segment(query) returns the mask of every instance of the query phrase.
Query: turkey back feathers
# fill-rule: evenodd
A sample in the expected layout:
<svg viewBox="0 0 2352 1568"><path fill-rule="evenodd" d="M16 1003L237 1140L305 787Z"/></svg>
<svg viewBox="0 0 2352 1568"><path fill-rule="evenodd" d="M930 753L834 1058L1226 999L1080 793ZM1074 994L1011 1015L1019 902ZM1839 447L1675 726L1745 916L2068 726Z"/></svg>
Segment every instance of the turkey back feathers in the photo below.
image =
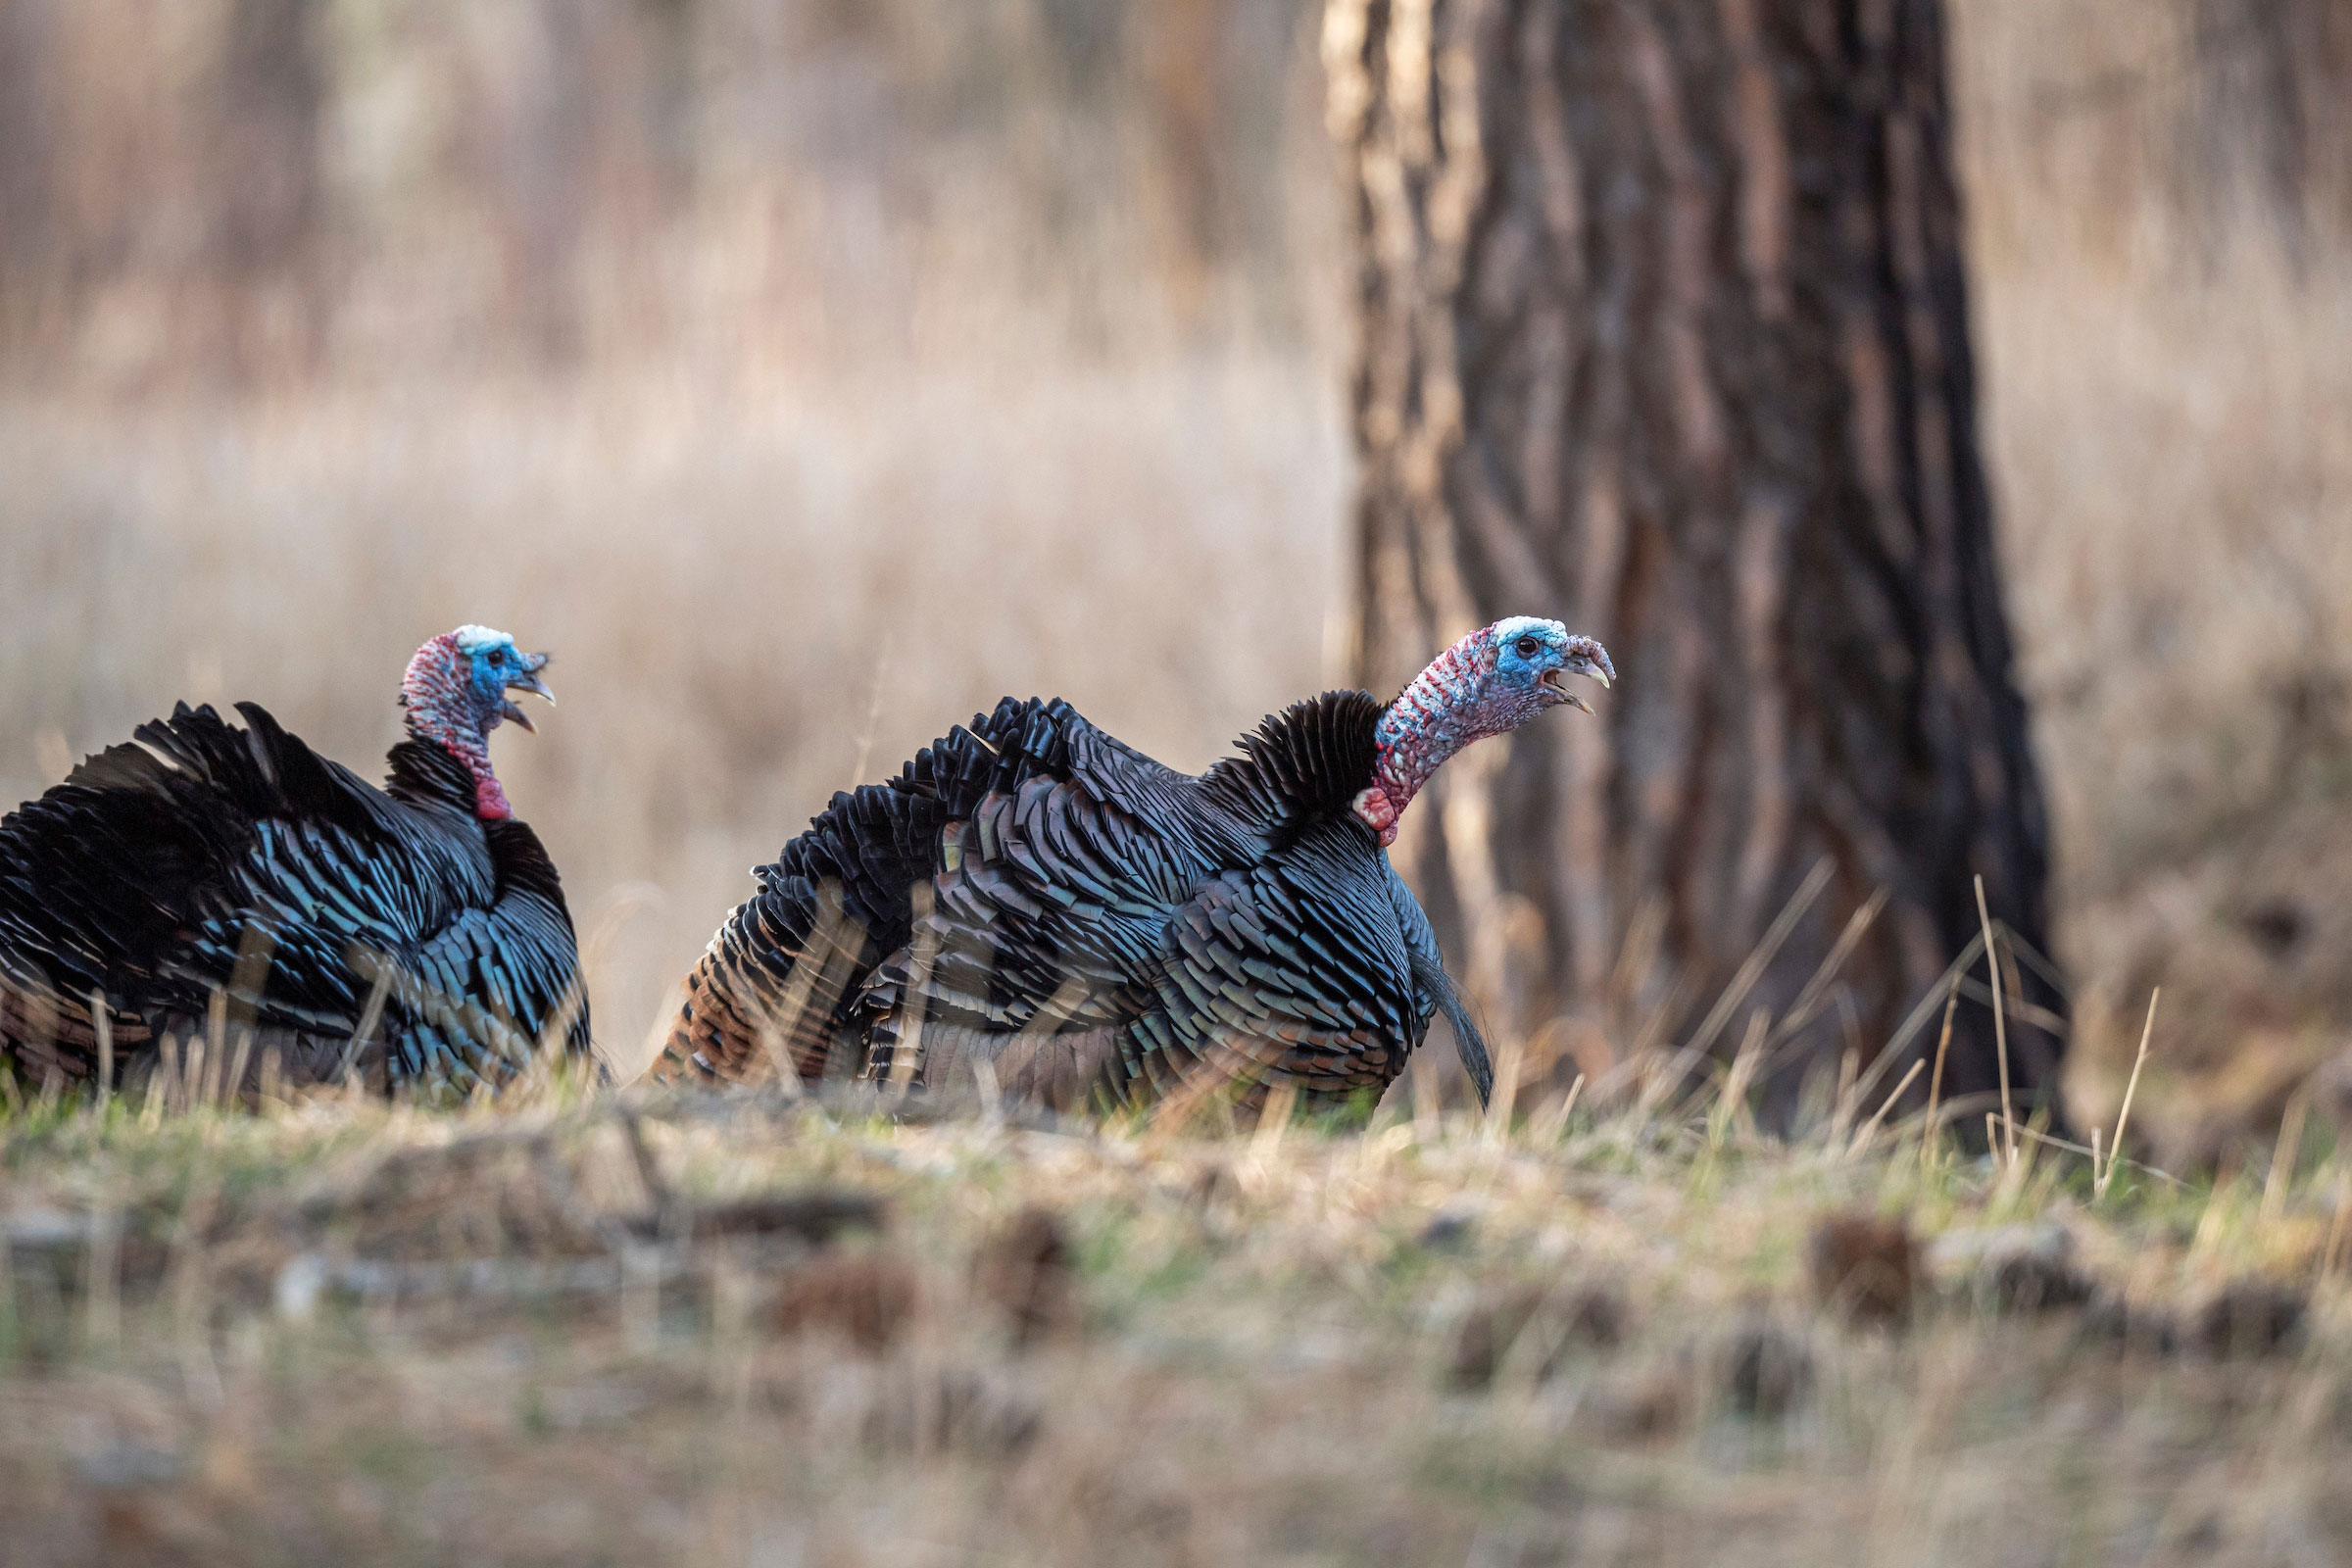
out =
<svg viewBox="0 0 2352 1568"><path fill-rule="evenodd" d="M252 1065L273 1052L288 1082L336 1078L348 1064L377 1084L461 1092L510 1081L551 1027L571 1053L588 1051L588 1012L578 994L576 944L558 877L535 834L518 822L477 818L472 775L442 747L413 738L392 749L388 792L318 756L257 705L238 704L243 728L186 705L79 765L65 782L0 821L0 1054L32 1081L91 1082L98 1074L92 994L107 1012L119 1079L148 1069L159 1038L202 1031L217 991L256 1043Z"/></svg>
<svg viewBox="0 0 2352 1568"><path fill-rule="evenodd" d="M1350 804L1371 780L1381 704L1363 692L1330 692L1273 715L1200 777L1179 773L1114 740L1060 701L1006 701L920 752L895 779L841 794L767 866L690 974L657 1078L734 1082L779 1071L932 1082L986 1061L1004 1092L1099 1108L1145 1105L1188 1087L1234 1082L1247 1099L1286 1082L1311 1103L1368 1102L1396 1075L1442 1002L1453 1003L1426 918Z"/></svg>

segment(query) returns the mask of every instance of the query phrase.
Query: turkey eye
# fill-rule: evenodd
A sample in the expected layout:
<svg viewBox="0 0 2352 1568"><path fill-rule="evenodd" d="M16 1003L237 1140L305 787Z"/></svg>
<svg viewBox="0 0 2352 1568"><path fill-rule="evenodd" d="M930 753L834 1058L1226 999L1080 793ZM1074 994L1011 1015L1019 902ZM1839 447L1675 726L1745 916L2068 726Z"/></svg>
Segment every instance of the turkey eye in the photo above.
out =
<svg viewBox="0 0 2352 1568"><path fill-rule="evenodd" d="M1534 658L1541 646L1539 640L1532 636L1526 636L1519 639L1515 645L1517 654L1523 658Z"/></svg>
<svg viewBox="0 0 2352 1568"><path fill-rule="evenodd" d="M505 662L505 656L503 650L494 649L489 656L489 662L493 666L502 665Z"/></svg>

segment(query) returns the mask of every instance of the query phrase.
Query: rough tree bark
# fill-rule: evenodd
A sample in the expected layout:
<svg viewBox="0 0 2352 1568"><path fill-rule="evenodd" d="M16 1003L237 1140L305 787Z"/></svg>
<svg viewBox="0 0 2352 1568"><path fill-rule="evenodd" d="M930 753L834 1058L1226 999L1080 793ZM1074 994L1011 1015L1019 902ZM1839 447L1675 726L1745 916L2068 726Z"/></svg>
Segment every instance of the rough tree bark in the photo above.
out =
<svg viewBox="0 0 2352 1568"><path fill-rule="evenodd" d="M1979 932L1978 874L1994 919L2043 948L2046 825L1999 590L1989 500L1980 454L1937 0L1331 0L1324 33L1332 126L1355 184L1360 337L1352 409L1359 455L1359 676L1388 691L1459 631L1506 612L1554 614L1608 644L1622 676L1594 722L1568 713L1455 760L1396 849L1496 1024L1589 1070L1635 1050L1695 1043L1729 1055L1757 1028L1772 1045L1768 1092L1785 1110L1809 1064L1884 1055L1881 1095L1936 1044L1944 974ZM2043 1011L2011 1019L2011 1070L2021 1107L2054 1092L2058 1004L2029 960L2003 989ZM1944 1099L1997 1092L1994 1033L1980 960L1953 1036ZM1844 940L1834 986L1814 982Z"/></svg>

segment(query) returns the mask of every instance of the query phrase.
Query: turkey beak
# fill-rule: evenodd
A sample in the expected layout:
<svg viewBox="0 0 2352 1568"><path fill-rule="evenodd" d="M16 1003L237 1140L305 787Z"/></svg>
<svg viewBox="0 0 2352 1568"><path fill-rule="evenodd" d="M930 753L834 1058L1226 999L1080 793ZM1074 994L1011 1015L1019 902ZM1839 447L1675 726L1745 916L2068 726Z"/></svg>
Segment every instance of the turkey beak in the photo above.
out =
<svg viewBox="0 0 2352 1568"><path fill-rule="evenodd" d="M530 669L508 680L507 689L511 692L518 691L533 694L555 707L555 698L536 671L547 662L549 655L537 655ZM528 732L536 734L536 724L511 699L502 704L501 716Z"/></svg>
<svg viewBox="0 0 2352 1568"><path fill-rule="evenodd" d="M1591 715L1594 711L1581 696L1567 689L1563 677L1564 671L1558 667L1544 670L1540 677L1541 682L1550 687L1568 703Z"/></svg>
<svg viewBox="0 0 2352 1568"><path fill-rule="evenodd" d="M555 701L552 693L536 671L547 662L548 655L539 655L535 664L526 672L509 679L506 684L508 690L525 692L538 696L554 707Z"/></svg>

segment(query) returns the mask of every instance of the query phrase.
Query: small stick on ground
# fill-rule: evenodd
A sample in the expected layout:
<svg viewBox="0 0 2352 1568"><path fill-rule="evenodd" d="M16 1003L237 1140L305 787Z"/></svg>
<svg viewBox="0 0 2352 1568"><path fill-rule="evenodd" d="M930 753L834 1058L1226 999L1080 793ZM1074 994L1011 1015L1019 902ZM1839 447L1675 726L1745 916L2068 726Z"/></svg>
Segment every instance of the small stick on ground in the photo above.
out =
<svg viewBox="0 0 2352 1568"><path fill-rule="evenodd" d="M2152 990L2150 1004L2143 1026L2143 1034L2120 1110L2114 1134L2108 1145L2106 1178L2094 1187L2094 1199L2103 1197L2120 1158L2129 1114L2148 1053L2153 1022L2161 993L2161 987Z"/></svg>
<svg viewBox="0 0 2352 1568"><path fill-rule="evenodd" d="M1859 1064L1859 1051L1850 1043L1840 1056L1838 1079L1832 1114L1831 1133L1833 1143L1844 1143L1855 1109L1853 1099Z"/></svg>
<svg viewBox="0 0 2352 1568"><path fill-rule="evenodd" d="M1570 1116L1586 1082L1586 1075L1580 1070L1563 1098L1546 1109L1530 1127L1530 1141L1540 1148L1557 1142L1564 1133Z"/></svg>
<svg viewBox="0 0 2352 1568"><path fill-rule="evenodd" d="M2030 1122L2019 1126L2019 1135L2033 1145L2053 1149L2086 1157L2093 1157L2093 1148L2049 1133ZM2179 1177L2152 1166L2140 1164L2135 1168L2178 1189L2186 1186ZM2105 1164L2111 1174L2117 1161L2113 1152L2107 1151ZM1988 1114L1988 1126L1998 1119L1995 1115Z"/></svg>
<svg viewBox="0 0 2352 1568"><path fill-rule="evenodd" d="M1921 1152L1923 1171L1927 1168L1937 1141L1936 1134L1940 1124L1937 1119L1941 1082L1959 996L1958 981L1955 975L1949 990L1936 1054Z"/></svg>
<svg viewBox="0 0 2352 1568"><path fill-rule="evenodd" d="M1758 1066L1765 1056L1771 1019L1765 1008L1757 1008L1751 1014L1750 1023L1719 1091L1719 1102L1710 1123L1710 1142L1717 1142L1746 1122L1752 1131L1752 1119L1747 1115L1746 1095Z"/></svg>
<svg viewBox="0 0 2352 1568"><path fill-rule="evenodd" d="M2298 1160L2310 1097L2308 1086L2291 1095L2283 1115L2259 1212L2260 1219L2266 1223L2275 1220L2282 1207Z"/></svg>
<svg viewBox="0 0 2352 1568"><path fill-rule="evenodd" d="M1848 1151L1847 1157L1851 1158L1867 1149L1893 1105L1909 1086L1925 1068L1925 1063L1915 1060L1902 1078L1856 1136Z"/></svg>
<svg viewBox="0 0 2352 1568"><path fill-rule="evenodd" d="M2002 1107L2001 1119L2008 1135L2008 1159L2013 1166L2018 1158L2016 1123L2013 1111L2009 1064L2006 1044L2003 983L1982 876L1975 876L1975 889L1985 944L1996 1034L1996 1053Z"/></svg>

